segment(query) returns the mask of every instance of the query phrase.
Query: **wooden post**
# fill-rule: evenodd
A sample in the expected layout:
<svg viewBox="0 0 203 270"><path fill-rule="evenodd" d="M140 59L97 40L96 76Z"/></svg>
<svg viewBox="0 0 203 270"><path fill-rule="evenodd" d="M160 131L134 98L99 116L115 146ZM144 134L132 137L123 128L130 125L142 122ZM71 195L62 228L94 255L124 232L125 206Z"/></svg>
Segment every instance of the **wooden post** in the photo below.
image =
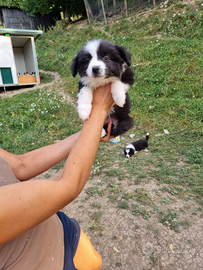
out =
<svg viewBox="0 0 203 270"><path fill-rule="evenodd" d="M69 8L67 4L67 2L64 9L64 14L63 12L64 16L64 20L68 22L70 22L70 15Z"/></svg>
<svg viewBox="0 0 203 270"><path fill-rule="evenodd" d="M105 24L107 24L106 14L105 13L104 4L103 0L101 0L102 7L103 13Z"/></svg>
<svg viewBox="0 0 203 270"><path fill-rule="evenodd" d="M128 17L128 11L127 8L128 10L127 4L127 0L125 0L125 5L126 17Z"/></svg>
<svg viewBox="0 0 203 270"><path fill-rule="evenodd" d="M91 24L90 13L88 12L90 12L88 8L85 0L84 1L84 3L87 15L89 24Z"/></svg>
<svg viewBox="0 0 203 270"><path fill-rule="evenodd" d="M153 7L157 6L156 5L156 4L155 0L153 0Z"/></svg>
<svg viewBox="0 0 203 270"><path fill-rule="evenodd" d="M4 93L6 93L6 87L4 85Z"/></svg>

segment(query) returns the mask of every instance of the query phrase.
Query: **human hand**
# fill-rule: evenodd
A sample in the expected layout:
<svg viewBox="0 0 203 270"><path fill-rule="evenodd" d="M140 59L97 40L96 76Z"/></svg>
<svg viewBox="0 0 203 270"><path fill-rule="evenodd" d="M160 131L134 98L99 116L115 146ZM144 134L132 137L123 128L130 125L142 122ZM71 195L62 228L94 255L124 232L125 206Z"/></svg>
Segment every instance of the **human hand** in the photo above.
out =
<svg viewBox="0 0 203 270"><path fill-rule="evenodd" d="M114 101L112 97L111 90L111 84L106 84L108 85L101 86L94 90L93 97L93 102L92 104L93 108L98 108L99 110L103 110L107 112L113 105L114 103Z"/></svg>
<svg viewBox="0 0 203 270"><path fill-rule="evenodd" d="M107 132L108 132L106 136L101 138L100 141L101 142L107 142L111 139L115 137L111 136L112 121L111 120L108 124Z"/></svg>

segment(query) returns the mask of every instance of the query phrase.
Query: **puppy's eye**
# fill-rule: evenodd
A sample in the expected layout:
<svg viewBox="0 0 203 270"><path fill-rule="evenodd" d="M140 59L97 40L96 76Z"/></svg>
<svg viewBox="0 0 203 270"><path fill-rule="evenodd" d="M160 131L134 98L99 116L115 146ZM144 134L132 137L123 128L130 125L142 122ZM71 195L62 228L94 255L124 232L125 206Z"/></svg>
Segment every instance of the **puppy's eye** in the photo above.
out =
<svg viewBox="0 0 203 270"><path fill-rule="evenodd" d="M87 64L91 61L90 60L89 58L86 58L86 62Z"/></svg>
<svg viewBox="0 0 203 270"><path fill-rule="evenodd" d="M108 61L109 57L108 59L108 56L104 56L103 59L104 61Z"/></svg>

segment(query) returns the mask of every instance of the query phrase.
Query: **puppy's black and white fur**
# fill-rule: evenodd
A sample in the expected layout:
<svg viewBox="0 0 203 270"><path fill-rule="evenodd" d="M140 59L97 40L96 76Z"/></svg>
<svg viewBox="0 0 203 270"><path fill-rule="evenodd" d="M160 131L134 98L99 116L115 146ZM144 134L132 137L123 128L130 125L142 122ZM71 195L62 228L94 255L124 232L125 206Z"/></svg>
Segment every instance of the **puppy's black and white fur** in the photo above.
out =
<svg viewBox="0 0 203 270"><path fill-rule="evenodd" d="M124 154L126 158L130 158L132 156L137 152L145 149L148 147L149 134L148 132L145 139L135 141L128 145L127 146L124 150Z"/></svg>
<svg viewBox="0 0 203 270"><path fill-rule="evenodd" d="M97 87L111 83L111 91L115 104L107 115L102 133L102 137L107 134L107 126L109 121L112 121L112 126L111 135L116 136L123 134L133 126L133 119L129 116L131 104L128 93L127 92L134 81L134 73L130 67L131 63L131 55L123 46L115 45L105 40L95 40L89 41L73 60L71 67L71 71L74 78L79 73L78 107L79 116L83 121L89 118L92 108L93 92Z"/></svg>

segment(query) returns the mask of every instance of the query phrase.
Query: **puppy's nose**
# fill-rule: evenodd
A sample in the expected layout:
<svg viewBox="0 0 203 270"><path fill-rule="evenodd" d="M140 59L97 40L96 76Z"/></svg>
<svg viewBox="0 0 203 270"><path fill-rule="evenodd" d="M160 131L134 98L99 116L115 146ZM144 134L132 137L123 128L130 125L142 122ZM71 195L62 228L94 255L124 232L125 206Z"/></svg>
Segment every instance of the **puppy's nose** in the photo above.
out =
<svg viewBox="0 0 203 270"><path fill-rule="evenodd" d="M92 66L92 71L94 74L98 74L99 72L99 66L94 66L93 68Z"/></svg>

